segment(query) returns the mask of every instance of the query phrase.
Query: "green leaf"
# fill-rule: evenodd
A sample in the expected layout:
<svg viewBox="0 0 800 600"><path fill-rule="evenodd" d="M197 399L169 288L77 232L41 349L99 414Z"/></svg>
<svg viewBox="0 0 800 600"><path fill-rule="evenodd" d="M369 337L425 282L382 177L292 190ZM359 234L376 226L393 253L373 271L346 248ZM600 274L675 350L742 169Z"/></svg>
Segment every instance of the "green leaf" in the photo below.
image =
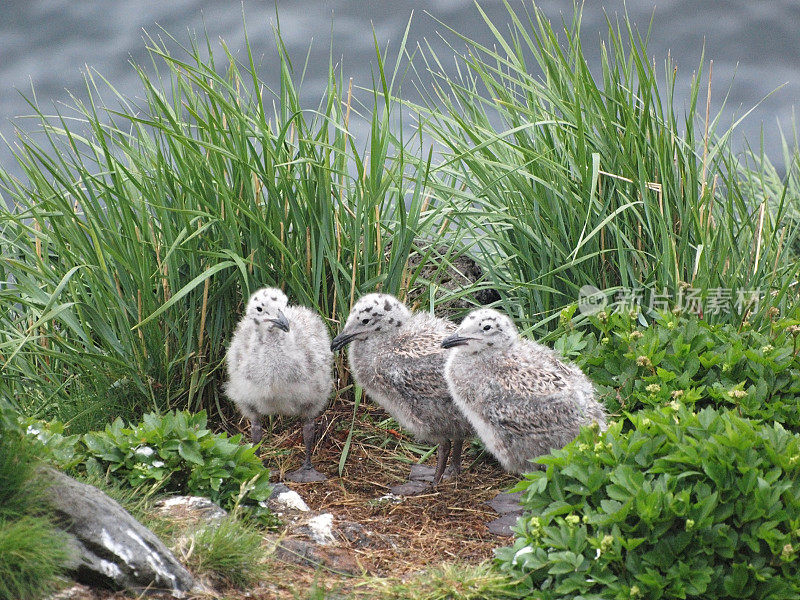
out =
<svg viewBox="0 0 800 600"><path fill-rule="evenodd" d="M730 597L737 598L745 598L750 597L751 591L748 587L749 576L747 566L743 564L733 564L730 573L723 578L723 586L725 591Z"/></svg>
<svg viewBox="0 0 800 600"><path fill-rule="evenodd" d="M200 450L199 444L195 441L191 440L185 440L180 443L178 447L178 451L181 457L186 460L199 465L204 464L204 460Z"/></svg>

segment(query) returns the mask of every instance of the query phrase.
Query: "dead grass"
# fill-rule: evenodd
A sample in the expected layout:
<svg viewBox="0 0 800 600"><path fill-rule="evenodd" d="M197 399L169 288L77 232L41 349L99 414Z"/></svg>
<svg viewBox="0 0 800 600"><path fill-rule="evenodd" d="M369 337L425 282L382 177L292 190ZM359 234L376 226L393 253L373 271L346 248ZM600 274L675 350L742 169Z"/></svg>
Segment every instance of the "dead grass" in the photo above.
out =
<svg viewBox="0 0 800 600"><path fill-rule="evenodd" d="M375 597L380 587L386 592L399 583L412 580L424 571L450 564L478 565L492 558L494 549L508 543L511 539L494 536L487 531L486 523L498 515L483 503L514 484L518 479L503 472L499 466L475 447L466 447L462 473L457 480L445 481L432 493L403 499L400 503L378 502L391 486L405 481L412 463L429 454L431 449L419 445L399 431L396 424L379 408L367 402L358 409L349 455L340 478L338 471L339 460L346 441L352 417L353 404L340 400L327 411L320 429L324 431L314 454L315 467L330 477L324 483L287 485L301 494L312 510L334 513L336 519L356 522L385 542L382 548L348 548L365 575L361 580L320 569L314 570L272 560L266 591L274 595L252 597L303 598L314 588L352 593L356 597ZM266 439L265 464L273 470L273 480L279 480L282 474L299 466L302 456L302 443L297 423L287 419L275 419ZM388 579L378 586L374 577ZM426 461L434 464L433 456Z"/></svg>

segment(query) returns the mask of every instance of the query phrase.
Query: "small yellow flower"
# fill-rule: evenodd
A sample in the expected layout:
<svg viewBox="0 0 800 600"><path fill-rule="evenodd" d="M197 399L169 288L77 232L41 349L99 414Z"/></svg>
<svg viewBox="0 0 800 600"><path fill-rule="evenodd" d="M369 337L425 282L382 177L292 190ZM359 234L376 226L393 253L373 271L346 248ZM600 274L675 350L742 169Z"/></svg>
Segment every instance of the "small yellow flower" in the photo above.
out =
<svg viewBox="0 0 800 600"><path fill-rule="evenodd" d="M532 517L529 521L529 534L532 538L537 539L542 536L543 532L540 520L538 517Z"/></svg>
<svg viewBox="0 0 800 600"><path fill-rule="evenodd" d="M603 337L601 340L601 344L606 345L610 343L610 338L608 337Z"/></svg>
<svg viewBox="0 0 800 600"><path fill-rule="evenodd" d="M671 393L671 397L676 400L683 396L684 392L684 390L675 390Z"/></svg>
<svg viewBox="0 0 800 600"><path fill-rule="evenodd" d="M642 427L646 427L652 424L650 419L645 417L645 418L642 419L641 424Z"/></svg>
<svg viewBox="0 0 800 600"><path fill-rule="evenodd" d="M577 515L571 514L565 517L565 519L566 523L571 526L575 526L579 524L580 522L580 517Z"/></svg>
<svg viewBox="0 0 800 600"><path fill-rule="evenodd" d="M653 383L649 385L645 388L647 392L653 394L657 393L661 391L661 386L658 384Z"/></svg>
<svg viewBox="0 0 800 600"><path fill-rule="evenodd" d="M614 540L613 536L609 535L605 535L601 541L600 548L602 552L606 552L610 549L612 545Z"/></svg>
<svg viewBox="0 0 800 600"><path fill-rule="evenodd" d="M779 315L780 311L777 307L771 307L768 312L768 316L772 319L776 318Z"/></svg>
<svg viewBox="0 0 800 600"><path fill-rule="evenodd" d="M637 365L641 367L651 367L652 363L648 356L638 356L636 360Z"/></svg>
<svg viewBox="0 0 800 600"><path fill-rule="evenodd" d="M642 338L644 334L640 331L636 330L629 334L629 338L631 341L635 341Z"/></svg>
<svg viewBox="0 0 800 600"><path fill-rule="evenodd" d="M589 446L587 444L583 443L579 443L577 447L580 452L584 452L588 450L589 448Z"/></svg>
<svg viewBox="0 0 800 600"><path fill-rule="evenodd" d="M774 347L772 345L768 344L761 348L762 353L766 353L765 354L773 351L774 349Z"/></svg>
<svg viewBox="0 0 800 600"><path fill-rule="evenodd" d="M673 400L667 404L672 409L676 411L680 410L681 405L677 400Z"/></svg>
<svg viewBox="0 0 800 600"><path fill-rule="evenodd" d="M600 441L599 441L595 443L594 448L595 453L604 449L604 444Z"/></svg>
<svg viewBox="0 0 800 600"><path fill-rule="evenodd" d="M637 598L641 596L641 592L639 586L635 585L630 588L630 597L633 598Z"/></svg>
<svg viewBox="0 0 800 600"><path fill-rule="evenodd" d="M786 559L790 559L794 553L794 549L792 545L792 544L787 543L782 549L781 558Z"/></svg>
<svg viewBox="0 0 800 600"><path fill-rule="evenodd" d="M736 389L728 391L728 396L732 398L739 399L743 398L747 395L747 391L738 389Z"/></svg>
<svg viewBox="0 0 800 600"><path fill-rule="evenodd" d="M685 523L685 530L688 531L694 528L696 522L692 519L687 519Z"/></svg>
<svg viewBox="0 0 800 600"><path fill-rule="evenodd" d="M608 318L608 313L605 311L600 311L597 315L598 320L602 323L603 323L607 322Z"/></svg>

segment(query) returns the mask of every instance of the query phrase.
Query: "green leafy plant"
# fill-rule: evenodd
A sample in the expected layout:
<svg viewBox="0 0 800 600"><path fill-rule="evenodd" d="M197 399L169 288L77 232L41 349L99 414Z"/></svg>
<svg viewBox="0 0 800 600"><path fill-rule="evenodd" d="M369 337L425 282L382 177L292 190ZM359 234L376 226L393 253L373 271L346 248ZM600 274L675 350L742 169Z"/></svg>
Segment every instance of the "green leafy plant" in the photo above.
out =
<svg viewBox="0 0 800 600"><path fill-rule="evenodd" d="M709 406L733 408L742 416L765 421L778 421L791 430L800 432L800 343L798 321L791 319L774 320L758 329L751 326L738 327L728 324L711 324L695 316L665 313L642 328L639 314L604 313L589 317L585 327L574 328L571 323L558 336L554 345L562 354L574 358L593 380L606 407L615 415L650 407L662 406L677 401L691 408Z"/></svg>
<svg viewBox="0 0 800 600"><path fill-rule="evenodd" d="M47 422L37 418L18 416L14 420L12 427L18 432L27 436L36 443L39 456L63 470L69 471L78 466L85 458L81 450L81 436L77 434L65 435L65 427L63 423L56 421Z"/></svg>
<svg viewBox="0 0 800 600"><path fill-rule="evenodd" d="M178 492L204 496L226 508L234 507L244 487L246 491L246 500L256 511L261 510L257 503L266 499L270 493L269 475L256 455L256 449L250 444L241 444L241 435L214 434L206 428L207 418L204 411L194 414L176 411L162 415L152 413L145 415L142 422L134 426L126 427L121 419L117 419L103 431L85 434L82 438L85 470L101 477L105 472L133 487L160 485L163 492Z"/></svg>
<svg viewBox="0 0 800 600"><path fill-rule="evenodd" d="M514 546L497 551L500 569L526 578L532 595L535 590L542 598L579 597L601 599L642 598L795 598L800 592L800 577L796 562L800 548L800 436L786 431L780 424L764 424L738 417L733 411L706 408L696 414L681 406L646 410L629 416L633 428L624 432L621 421L611 425L607 433L599 436L596 429L585 428L572 444L538 460L547 470L531 473L519 484L527 514L518 522Z"/></svg>

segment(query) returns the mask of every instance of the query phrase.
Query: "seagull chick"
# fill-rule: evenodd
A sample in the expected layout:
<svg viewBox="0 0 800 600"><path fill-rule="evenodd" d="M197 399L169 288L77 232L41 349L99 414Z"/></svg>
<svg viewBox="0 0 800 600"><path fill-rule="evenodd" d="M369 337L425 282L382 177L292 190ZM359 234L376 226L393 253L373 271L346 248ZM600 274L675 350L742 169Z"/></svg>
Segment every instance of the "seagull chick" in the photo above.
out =
<svg viewBox="0 0 800 600"><path fill-rule="evenodd" d="M349 363L356 383L405 428L421 442L439 445L436 469L431 480L435 486L441 481L452 446L451 471L456 475L460 469L462 445L465 438L473 434L471 426L452 402L443 374L446 353L441 346L442 340L454 330L454 324L426 313L413 313L400 301L392 295L373 293L360 298L353 307L342 331L332 342L331 349L338 350L350 343ZM429 486L421 481L411 481L391 489L400 496L423 492ZM418 475L424 468L412 469L412 477L424 478Z"/></svg>
<svg viewBox="0 0 800 600"><path fill-rule="evenodd" d="M547 347L520 337L512 321L505 315L491 309L478 309L469 314L454 333L443 341L442 346L451 349L447 359L444 374L456 405L468 419L488 449L508 472L521 473L533 470L531 459L562 447L575 438L581 426L596 422L604 430L607 416L602 406L594 398L594 390L590 381L577 366L564 361Z"/></svg>
<svg viewBox="0 0 800 600"><path fill-rule="evenodd" d="M321 318L309 309L299 306L289 306L286 295L278 288L262 288L253 293L248 302L245 313L235 330L227 355L228 382L224 385L226 393L243 415L249 419L253 443L258 443L262 437L261 417L265 415L276 414L301 417L304 421L303 436L305 447L305 459L301 468L287 475L287 479L300 482L321 481L327 478L312 467L311 458L316 432L315 418L323 411L333 386L330 337Z"/></svg>

